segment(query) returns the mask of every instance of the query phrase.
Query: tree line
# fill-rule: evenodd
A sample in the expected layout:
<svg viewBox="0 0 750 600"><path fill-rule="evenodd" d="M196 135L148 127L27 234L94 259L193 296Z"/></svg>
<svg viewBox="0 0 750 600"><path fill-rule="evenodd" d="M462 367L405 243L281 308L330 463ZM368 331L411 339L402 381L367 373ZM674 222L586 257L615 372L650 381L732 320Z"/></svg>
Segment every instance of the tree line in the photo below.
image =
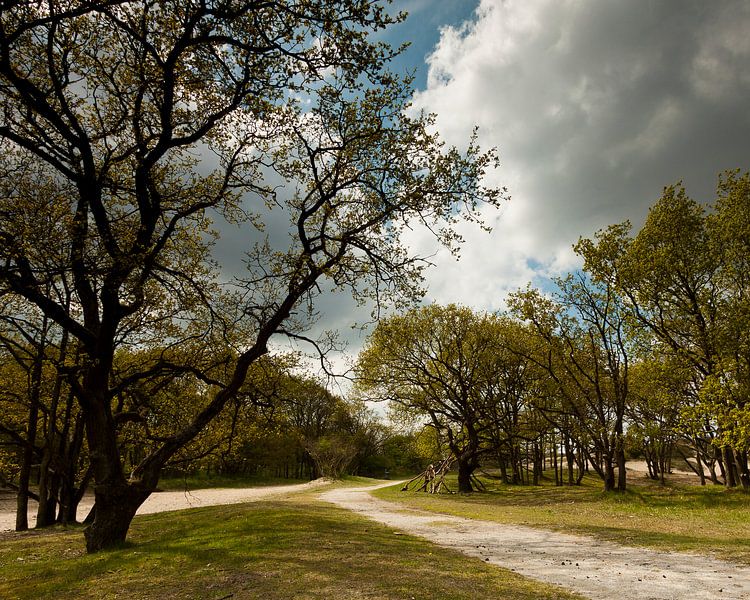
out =
<svg viewBox="0 0 750 600"><path fill-rule="evenodd" d="M691 199L680 184L666 188L637 232L627 222L607 227L590 239L582 238L574 247L583 267L540 288L529 287L509 295L507 314L481 314L464 307L430 305L380 321L358 362L358 389L367 397L390 401L396 412L432 428L458 463L460 490L472 491L474 470L491 460L507 482L537 482L546 463L552 464L557 484L577 484L588 467L601 478L605 490L624 490L626 451L645 457L651 478L663 480L674 455L681 455L701 480L749 490L748 455L750 436L747 404L750 381L750 303L748 271L750 256L750 175L733 170L720 176L716 201L706 206Z"/></svg>
<svg viewBox="0 0 750 600"><path fill-rule="evenodd" d="M404 473L418 468L423 460L411 437L383 424L364 404L346 400L330 392L320 381L294 372L299 360L292 356L267 357L255 364L243 389L214 421L165 465L164 475L174 477L193 474L314 479L320 476L338 478L345 473L382 477L387 471ZM18 314L3 327L0 343L0 485L17 493L16 530L28 529L29 499L36 501L36 527L72 523L77 521L78 507L92 480L92 467L82 413L62 372L64 361L73 366L81 354L58 346L54 329L42 320L34 331L39 336L30 343L12 327L18 324ZM202 404L203 386L172 373L156 375L127 387L114 383L117 393L118 435L123 468L131 471L156 447L161 439L190 420ZM140 353L118 352L115 382L124 382L143 358Z"/></svg>

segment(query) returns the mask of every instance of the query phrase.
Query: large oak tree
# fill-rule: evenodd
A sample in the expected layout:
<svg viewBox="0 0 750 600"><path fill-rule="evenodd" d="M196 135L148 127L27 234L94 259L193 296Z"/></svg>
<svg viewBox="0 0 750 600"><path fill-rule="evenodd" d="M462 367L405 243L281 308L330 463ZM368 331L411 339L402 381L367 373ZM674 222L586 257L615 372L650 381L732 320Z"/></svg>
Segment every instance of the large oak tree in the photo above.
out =
<svg viewBox="0 0 750 600"><path fill-rule="evenodd" d="M490 449L497 422L487 418L501 393L503 374L497 363L501 352L498 319L489 315L478 315L467 307L430 305L381 320L369 338L357 364L357 386L369 399L387 401L418 419L424 419L445 441L458 466L458 484L460 492L472 492L472 474L479 467L481 454Z"/></svg>
<svg viewBox="0 0 750 600"><path fill-rule="evenodd" d="M85 533L89 552L122 542L138 507L156 487L161 468L215 418L242 388L250 366L268 351L269 339L278 334L301 336L324 279L364 300L417 295L421 263L400 241L404 226L427 223L448 246L459 241L450 226L460 217L476 219L478 202L499 203L502 192L483 188L482 176L495 160L470 143L466 151L447 150L430 130L430 117L407 115L409 86L385 69L393 50L370 41L369 35L394 21L377 2L366 0L196 0L131 2L119 0L7 1L0 4L0 144L3 154L0 202L0 293L25 301L78 343L83 357L79 364L61 367L83 413L95 484L96 517ZM131 407L113 402L124 387L169 371L200 382L203 404L187 422L165 434L130 472L123 467L117 424L148 424L148 405ZM218 287L210 255L210 220L217 215L243 226L247 241L248 273L231 288ZM118 348L146 348L163 347L124 377L113 377ZM56 236L43 240L23 236L27 222L54 216ZM273 223L286 222L284 242L259 235L273 213Z"/></svg>

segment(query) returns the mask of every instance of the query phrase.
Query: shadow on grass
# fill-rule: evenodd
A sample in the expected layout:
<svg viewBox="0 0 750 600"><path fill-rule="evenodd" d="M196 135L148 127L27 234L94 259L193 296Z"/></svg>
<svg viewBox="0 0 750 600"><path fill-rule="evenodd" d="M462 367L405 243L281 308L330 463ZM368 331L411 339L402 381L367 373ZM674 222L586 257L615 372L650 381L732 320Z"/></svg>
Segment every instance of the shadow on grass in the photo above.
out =
<svg viewBox="0 0 750 600"><path fill-rule="evenodd" d="M195 509L140 517L134 521L129 543L118 549L89 556L84 554L80 530L59 535L24 538L0 542L0 566L5 576L0 583L0 598L226 598L340 598L344 597L399 598L415 596L422 598L570 598L575 597L406 535L394 535L393 531L332 506L315 502L280 501Z"/></svg>

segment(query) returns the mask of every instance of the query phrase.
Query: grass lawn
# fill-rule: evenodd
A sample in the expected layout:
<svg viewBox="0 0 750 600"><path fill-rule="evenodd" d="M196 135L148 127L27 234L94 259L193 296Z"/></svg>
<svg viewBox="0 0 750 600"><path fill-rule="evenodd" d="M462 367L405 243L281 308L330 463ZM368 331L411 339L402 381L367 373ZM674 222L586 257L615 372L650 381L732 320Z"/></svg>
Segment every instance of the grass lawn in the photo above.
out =
<svg viewBox="0 0 750 600"><path fill-rule="evenodd" d="M136 517L127 542L121 549L85 556L81 528L3 535L0 539L0 598L97 598L221 599L356 598L514 598L574 598L578 597L407 535L396 535L393 530L317 500L314 493L303 493L278 501L204 508Z"/></svg>
<svg viewBox="0 0 750 600"><path fill-rule="evenodd" d="M675 482L662 486L649 480L644 474L628 472L628 491L623 494L612 492L604 494L600 479L586 477L580 487L555 487L553 482L546 481L540 486L512 486L484 478L489 491L471 494L435 495L400 491L400 486L381 489L373 493L378 497L417 508L473 518L538 527L573 533L586 534L628 545L710 554L740 563L750 564L750 495L738 490L727 490L719 486L701 486ZM457 489L455 478L448 482L451 489Z"/></svg>
<svg viewBox="0 0 750 600"><path fill-rule="evenodd" d="M260 476L253 477L240 475L235 476L229 475L207 474L188 474L190 475L165 477L160 479L158 489L165 491L181 491L186 489L191 490L211 488L237 488L256 487L276 485L288 485L300 483L307 483L308 479L279 478Z"/></svg>

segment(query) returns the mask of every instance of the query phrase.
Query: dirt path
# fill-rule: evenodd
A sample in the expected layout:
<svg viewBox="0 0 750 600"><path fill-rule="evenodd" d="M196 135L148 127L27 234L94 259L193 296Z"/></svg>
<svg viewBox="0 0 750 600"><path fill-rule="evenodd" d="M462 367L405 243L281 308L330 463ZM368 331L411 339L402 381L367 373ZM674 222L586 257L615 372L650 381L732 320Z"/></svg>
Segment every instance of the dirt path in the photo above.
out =
<svg viewBox="0 0 750 600"><path fill-rule="evenodd" d="M136 514L146 514L206 506L249 502L268 498L279 495L317 488L330 482L321 479L302 484L284 485L245 488L222 488L204 489L189 491L165 491L152 494L138 510ZM0 504L0 531L12 530L15 526L15 498L8 495L8 499ZM77 517L79 521L84 519L93 505L93 496L86 496L79 505ZM30 527L36 523L36 502L30 502L29 521Z"/></svg>
<svg viewBox="0 0 750 600"><path fill-rule="evenodd" d="M324 492L320 498L404 532L420 536L442 546L448 547L538 580L559 585L593 599L731 599L750 598L750 568L692 554L662 552L641 548L626 547L588 537L571 535L520 526L513 526L414 510L373 498L368 492L395 482L364 488L340 488Z"/></svg>

